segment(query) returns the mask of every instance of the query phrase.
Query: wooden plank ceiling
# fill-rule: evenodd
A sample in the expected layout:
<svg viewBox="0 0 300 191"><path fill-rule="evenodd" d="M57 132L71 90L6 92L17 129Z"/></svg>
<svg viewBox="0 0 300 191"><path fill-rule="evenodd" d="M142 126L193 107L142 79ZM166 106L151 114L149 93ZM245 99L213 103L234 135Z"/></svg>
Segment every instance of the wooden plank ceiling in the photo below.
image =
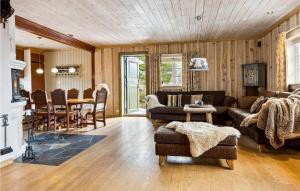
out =
<svg viewBox="0 0 300 191"><path fill-rule="evenodd" d="M75 38L91 44L95 46L108 45L142 43L148 43L197 40L213 40L254 38L260 35L281 18L294 8L300 5L300 0L189 0L81 0L51 0L47 1L41 0L37 1L27 0L11 0L12 4L16 11L16 14L37 23L66 34L73 34ZM197 21L196 16L201 16L201 20ZM273 11L273 14L267 14L268 11Z"/></svg>

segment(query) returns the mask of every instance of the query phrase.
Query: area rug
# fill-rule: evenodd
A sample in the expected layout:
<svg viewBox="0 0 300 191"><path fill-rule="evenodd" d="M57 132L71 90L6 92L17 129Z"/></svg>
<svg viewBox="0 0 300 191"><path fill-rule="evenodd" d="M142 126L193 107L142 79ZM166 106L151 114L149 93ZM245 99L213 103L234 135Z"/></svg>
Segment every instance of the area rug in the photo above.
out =
<svg viewBox="0 0 300 191"><path fill-rule="evenodd" d="M37 159L35 160L22 161L22 157L15 159L15 162L23 163L40 164L48 165L57 166L61 164L75 156L81 152L95 144L105 138L107 136L99 135L89 135L67 134L45 133L37 135L34 140L31 144L34 150L37 154Z"/></svg>

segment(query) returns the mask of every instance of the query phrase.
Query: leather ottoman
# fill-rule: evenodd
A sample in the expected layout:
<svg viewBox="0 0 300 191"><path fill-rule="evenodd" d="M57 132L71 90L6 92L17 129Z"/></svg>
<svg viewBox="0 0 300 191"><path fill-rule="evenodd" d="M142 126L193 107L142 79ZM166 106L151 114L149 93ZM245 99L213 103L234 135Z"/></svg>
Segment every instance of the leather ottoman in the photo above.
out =
<svg viewBox="0 0 300 191"><path fill-rule="evenodd" d="M192 157L190 153L190 147L188 138L186 135L179 133L172 129L166 128L162 126L157 129L157 130L154 136L155 143L155 149L156 155L159 155L159 164L162 165L166 160L166 156L185 156ZM202 154L201 157L208 158L225 159L230 169L234 169L233 161L237 159L237 145L238 141L236 136L229 136L224 140L222 141L216 146Z"/></svg>

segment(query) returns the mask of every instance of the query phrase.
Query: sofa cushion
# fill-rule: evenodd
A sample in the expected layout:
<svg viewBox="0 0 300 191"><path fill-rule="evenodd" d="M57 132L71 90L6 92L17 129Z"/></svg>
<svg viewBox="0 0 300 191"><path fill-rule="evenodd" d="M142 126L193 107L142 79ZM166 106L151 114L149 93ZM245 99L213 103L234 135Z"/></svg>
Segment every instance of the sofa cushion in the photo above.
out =
<svg viewBox="0 0 300 191"><path fill-rule="evenodd" d="M214 95L213 105L222 106L224 101L225 95L225 91L192 91L188 92L184 91L158 91L156 94L160 103L166 105L167 105L167 95L175 95L182 94L182 105L191 103L190 102L190 95L203 94L203 101L205 98L205 96L210 95ZM209 96L209 98L210 100L212 96Z"/></svg>
<svg viewBox="0 0 300 191"><path fill-rule="evenodd" d="M164 126L160 126L155 133L154 138L154 139L156 143L165 144L189 144L189 141L187 136L183 134L177 132L173 129L165 128ZM237 140L235 136L228 136L228 137L219 143L218 145L223 145L234 146L237 144Z"/></svg>
<svg viewBox="0 0 300 191"><path fill-rule="evenodd" d="M215 95L204 95L202 101L205 103L203 104L216 105L214 104L215 102Z"/></svg>
<svg viewBox="0 0 300 191"><path fill-rule="evenodd" d="M182 95L182 99L181 103L182 101L182 106L186 105L187 104L192 104L190 103L191 97L191 95Z"/></svg>
<svg viewBox="0 0 300 191"><path fill-rule="evenodd" d="M288 87L289 92L293 92L297 89L300 88L300 84L289 84Z"/></svg>
<svg viewBox="0 0 300 191"><path fill-rule="evenodd" d="M213 99L212 103L207 103L210 104L218 106L222 106L225 98L225 91L192 91L189 93L193 95L198 94L203 94L203 99L202 99L205 103L205 99Z"/></svg>
<svg viewBox="0 0 300 191"><path fill-rule="evenodd" d="M258 97L256 96L241 96L243 97L239 97L238 100L238 108L245 109L249 110L254 102L255 102Z"/></svg>
<svg viewBox="0 0 300 191"><path fill-rule="evenodd" d="M227 106L231 107L235 102L236 104L236 99L234 97L230 96L225 96L223 103L223 106Z"/></svg>
<svg viewBox="0 0 300 191"><path fill-rule="evenodd" d="M289 92L282 92L278 93L278 96L276 97L281 98L286 98L290 95L292 94Z"/></svg>
<svg viewBox="0 0 300 191"><path fill-rule="evenodd" d="M233 120L239 124L243 121L244 118L250 115L251 115L250 111L246 109L234 108L229 108L228 110L228 114Z"/></svg>
<svg viewBox="0 0 300 191"><path fill-rule="evenodd" d="M260 96L269 97L277 97L277 96L279 92L277 91L271 91L265 90L261 90L260 92L259 90L259 94Z"/></svg>
<svg viewBox="0 0 300 191"><path fill-rule="evenodd" d="M150 109L149 112L152 113L167 114L182 114L186 115L186 112L183 111L183 107L155 107L157 108Z"/></svg>
<svg viewBox="0 0 300 191"><path fill-rule="evenodd" d="M212 114L221 115L226 115L228 111L228 108L230 107L222 106L214 106L216 109L218 111Z"/></svg>

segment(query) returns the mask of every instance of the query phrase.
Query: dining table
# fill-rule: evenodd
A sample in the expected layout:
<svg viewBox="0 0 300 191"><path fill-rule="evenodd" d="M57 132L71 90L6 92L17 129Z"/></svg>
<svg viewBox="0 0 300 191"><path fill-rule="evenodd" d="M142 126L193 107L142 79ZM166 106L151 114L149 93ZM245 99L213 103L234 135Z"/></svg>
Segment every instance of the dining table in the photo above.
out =
<svg viewBox="0 0 300 191"><path fill-rule="evenodd" d="M67 99L66 101L69 109L71 110L72 110L71 108L73 107L71 106L77 105L90 104L94 104L94 102L95 102L93 98L77 98L75 99ZM52 100L48 98L49 99L47 101L50 106L52 104ZM34 109L34 104L32 105L33 107ZM70 120L69 118L68 120ZM68 127L67 129L69 129ZM77 119L78 121L78 118Z"/></svg>
<svg viewBox="0 0 300 191"><path fill-rule="evenodd" d="M68 105L73 105L88 104L92 104L94 103L94 99L92 98L78 98L74 99L68 99L66 100ZM52 100L50 99L48 99L48 103L52 103Z"/></svg>
<svg viewBox="0 0 300 191"><path fill-rule="evenodd" d="M92 98L78 98L76 99L67 99L67 104L70 105L85 104L92 104L94 103L94 99Z"/></svg>

